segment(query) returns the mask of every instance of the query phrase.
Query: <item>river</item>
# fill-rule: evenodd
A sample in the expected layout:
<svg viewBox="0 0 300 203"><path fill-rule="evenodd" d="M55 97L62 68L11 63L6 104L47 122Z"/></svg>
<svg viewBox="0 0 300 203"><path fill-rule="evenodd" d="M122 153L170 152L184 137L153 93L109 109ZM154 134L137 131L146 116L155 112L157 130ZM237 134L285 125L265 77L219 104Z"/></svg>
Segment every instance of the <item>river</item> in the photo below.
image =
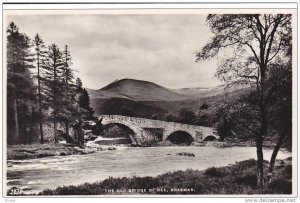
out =
<svg viewBox="0 0 300 203"><path fill-rule="evenodd" d="M121 148L111 151L101 151L93 154L49 157L37 159L25 160L9 160L7 170L7 182L8 188L15 186L20 188L26 193L36 193L44 189L49 188L53 189L58 186L69 185L76 185L88 182L92 183L96 181L105 179L109 177L154 176L167 172L177 171L175 170L195 169L202 170L214 166L225 166L240 161L252 158L256 158L256 149L253 147L232 147L228 148L206 147L160 147L138 148ZM277 158L282 159L289 157L292 154L285 151L280 151ZM194 153L196 157L179 156L176 154L180 152L185 152ZM264 158L269 160L272 152L271 150L264 150Z"/></svg>

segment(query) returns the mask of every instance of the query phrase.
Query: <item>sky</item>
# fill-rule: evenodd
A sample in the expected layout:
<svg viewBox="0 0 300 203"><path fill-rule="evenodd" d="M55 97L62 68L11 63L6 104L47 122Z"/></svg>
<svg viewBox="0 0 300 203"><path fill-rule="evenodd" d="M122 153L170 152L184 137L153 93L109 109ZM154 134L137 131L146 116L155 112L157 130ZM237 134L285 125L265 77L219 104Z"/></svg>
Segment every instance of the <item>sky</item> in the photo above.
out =
<svg viewBox="0 0 300 203"><path fill-rule="evenodd" d="M67 44L70 50L73 62L73 67L76 71L75 75L82 79L84 87L95 89L99 89L118 79L127 78L150 81L168 88L207 87L211 87L221 84L214 76L217 66L216 60L209 60L195 63L195 55L209 40L212 35L205 23L206 16L197 14L182 15L151 14L129 15L97 14L93 15L19 15L7 16L8 23L13 21L19 28L20 32L26 33L32 40L37 32L48 45L55 43L62 49Z"/></svg>

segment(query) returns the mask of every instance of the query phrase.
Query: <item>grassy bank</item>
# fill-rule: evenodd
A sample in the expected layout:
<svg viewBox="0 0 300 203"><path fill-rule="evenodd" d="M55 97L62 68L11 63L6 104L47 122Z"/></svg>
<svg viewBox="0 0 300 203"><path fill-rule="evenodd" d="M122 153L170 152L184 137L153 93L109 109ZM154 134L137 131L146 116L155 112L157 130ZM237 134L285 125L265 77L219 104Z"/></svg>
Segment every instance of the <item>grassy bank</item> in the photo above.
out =
<svg viewBox="0 0 300 203"><path fill-rule="evenodd" d="M110 178L100 182L88 183L76 186L67 186L59 187L53 190L46 189L38 195L108 195L131 194L290 194L292 191L292 171L291 158L277 162L275 169L275 173L271 181L267 180L268 184L264 189L258 189L256 186L256 161L252 159L240 162L230 166L217 168L213 167L203 171L194 170L178 171L170 173L166 173L155 177ZM265 167L267 170L267 162L265 162Z"/></svg>
<svg viewBox="0 0 300 203"><path fill-rule="evenodd" d="M84 148L84 149L77 146L68 145L62 144L32 144L30 145L9 145L7 148L7 159L9 160L18 159L22 160L23 159L30 159L46 157L53 156L62 156L78 154L84 154L93 153L102 149L101 147L95 148Z"/></svg>

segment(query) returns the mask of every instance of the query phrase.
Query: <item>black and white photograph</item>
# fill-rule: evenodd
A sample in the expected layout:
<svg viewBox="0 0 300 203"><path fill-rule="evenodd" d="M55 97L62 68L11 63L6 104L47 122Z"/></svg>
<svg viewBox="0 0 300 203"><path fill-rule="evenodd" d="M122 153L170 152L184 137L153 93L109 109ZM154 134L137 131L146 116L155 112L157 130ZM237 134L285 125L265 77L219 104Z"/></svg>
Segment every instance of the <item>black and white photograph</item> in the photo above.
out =
<svg viewBox="0 0 300 203"><path fill-rule="evenodd" d="M104 8L100 9L45 9L41 9L3 9L3 16L3 179L3 197L141 197L202 197L206 196L243 197L265 195L288 198L297 196L297 8L267 8L237 9L233 8L153 9Z"/></svg>

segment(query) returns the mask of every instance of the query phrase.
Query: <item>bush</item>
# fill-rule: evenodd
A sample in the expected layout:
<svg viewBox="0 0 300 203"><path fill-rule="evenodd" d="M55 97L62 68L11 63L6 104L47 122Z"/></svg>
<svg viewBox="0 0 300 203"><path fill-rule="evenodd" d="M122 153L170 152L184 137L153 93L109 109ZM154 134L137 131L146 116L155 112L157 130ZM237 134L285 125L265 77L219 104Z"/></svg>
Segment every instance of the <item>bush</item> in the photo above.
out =
<svg viewBox="0 0 300 203"><path fill-rule="evenodd" d="M271 190L272 188L272 193L279 194L291 194L292 192L292 182L282 178L281 178L273 180L270 184L269 187Z"/></svg>
<svg viewBox="0 0 300 203"><path fill-rule="evenodd" d="M246 160L244 161L238 162L238 166L242 168L247 168L251 167L256 166L256 160L254 159L248 159L250 160Z"/></svg>
<svg viewBox="0 0 300 203"><path fill-rule="evenodd" d="M283 173L285 176L286 177L290 179L292 178L292 165L287 165L284 170Z"/></svg>
<svg viewBox="0 0 300 203"><path fill-rule="evenodd" d="M201 110L204 109L208 109L209 106L205 103L203 103L199 109Z"/></svg>
<svg viewBox="0 0 300 203"><path fill-rule="evenodd" d="M159 186L159 182L157 178L149 177L132 177L134 178L130 179L129 184L129 188L137 188L150 189L155 188Z"/></svg>
<svg viewBox="0 0 300 203"><path fill-rule="evenodd" d="M214 177L224 177L226 174L225 170L221 168L212 167L208 168L207 170L205 170L204 174L207 175Z"/></svg>
<svg viewBox="0 0 300 203"><path fill-rule="evenodd" d="M221 117L219 121L217 123L216 128L217 132L221 139L222 141L225 138L232 136L232 129L233 129L235 125L232 119L228 118L227 119L224 115L223 117Z"/></svg>
<svg viewBox="0 0 300 203"><path fill-rule="evenodd" d="M239 184L242 184L252 186L256 186L257 184L257 177L255 173L251 172L247 174L246 174L241 177L236 177L235 182Z"/></svg>
<svg viewBox="0 0 300 203"><path fill-rule="evenodd" d="M164 114L163 120L170 122L172 122L176 121L176 117L172 114L166 114L165 116Z"/></svg>
<svg viewBox="0 0 300 203"><path fill-rule="evenodd" d="M160 120L160 116L157 114L153 114L151 117L151 119L156 120Z"/></svg>
<svg viewBox="0 0 300 203"><path fill-rule="evenodd" d="M189 124L191 124L194 119L196 118L195 113L187 108L183 108L179 110L179 114L178 116L179 122Z"/></svg>
<svg viewBox="0 0 300 203"><path fill-rule="evenodd" d="M192 121L194 123L192 124L198 125L210 127L214 124L211 120L211 116L207 113L200 112L202 113L198 114L196 118Z"/></svg>

